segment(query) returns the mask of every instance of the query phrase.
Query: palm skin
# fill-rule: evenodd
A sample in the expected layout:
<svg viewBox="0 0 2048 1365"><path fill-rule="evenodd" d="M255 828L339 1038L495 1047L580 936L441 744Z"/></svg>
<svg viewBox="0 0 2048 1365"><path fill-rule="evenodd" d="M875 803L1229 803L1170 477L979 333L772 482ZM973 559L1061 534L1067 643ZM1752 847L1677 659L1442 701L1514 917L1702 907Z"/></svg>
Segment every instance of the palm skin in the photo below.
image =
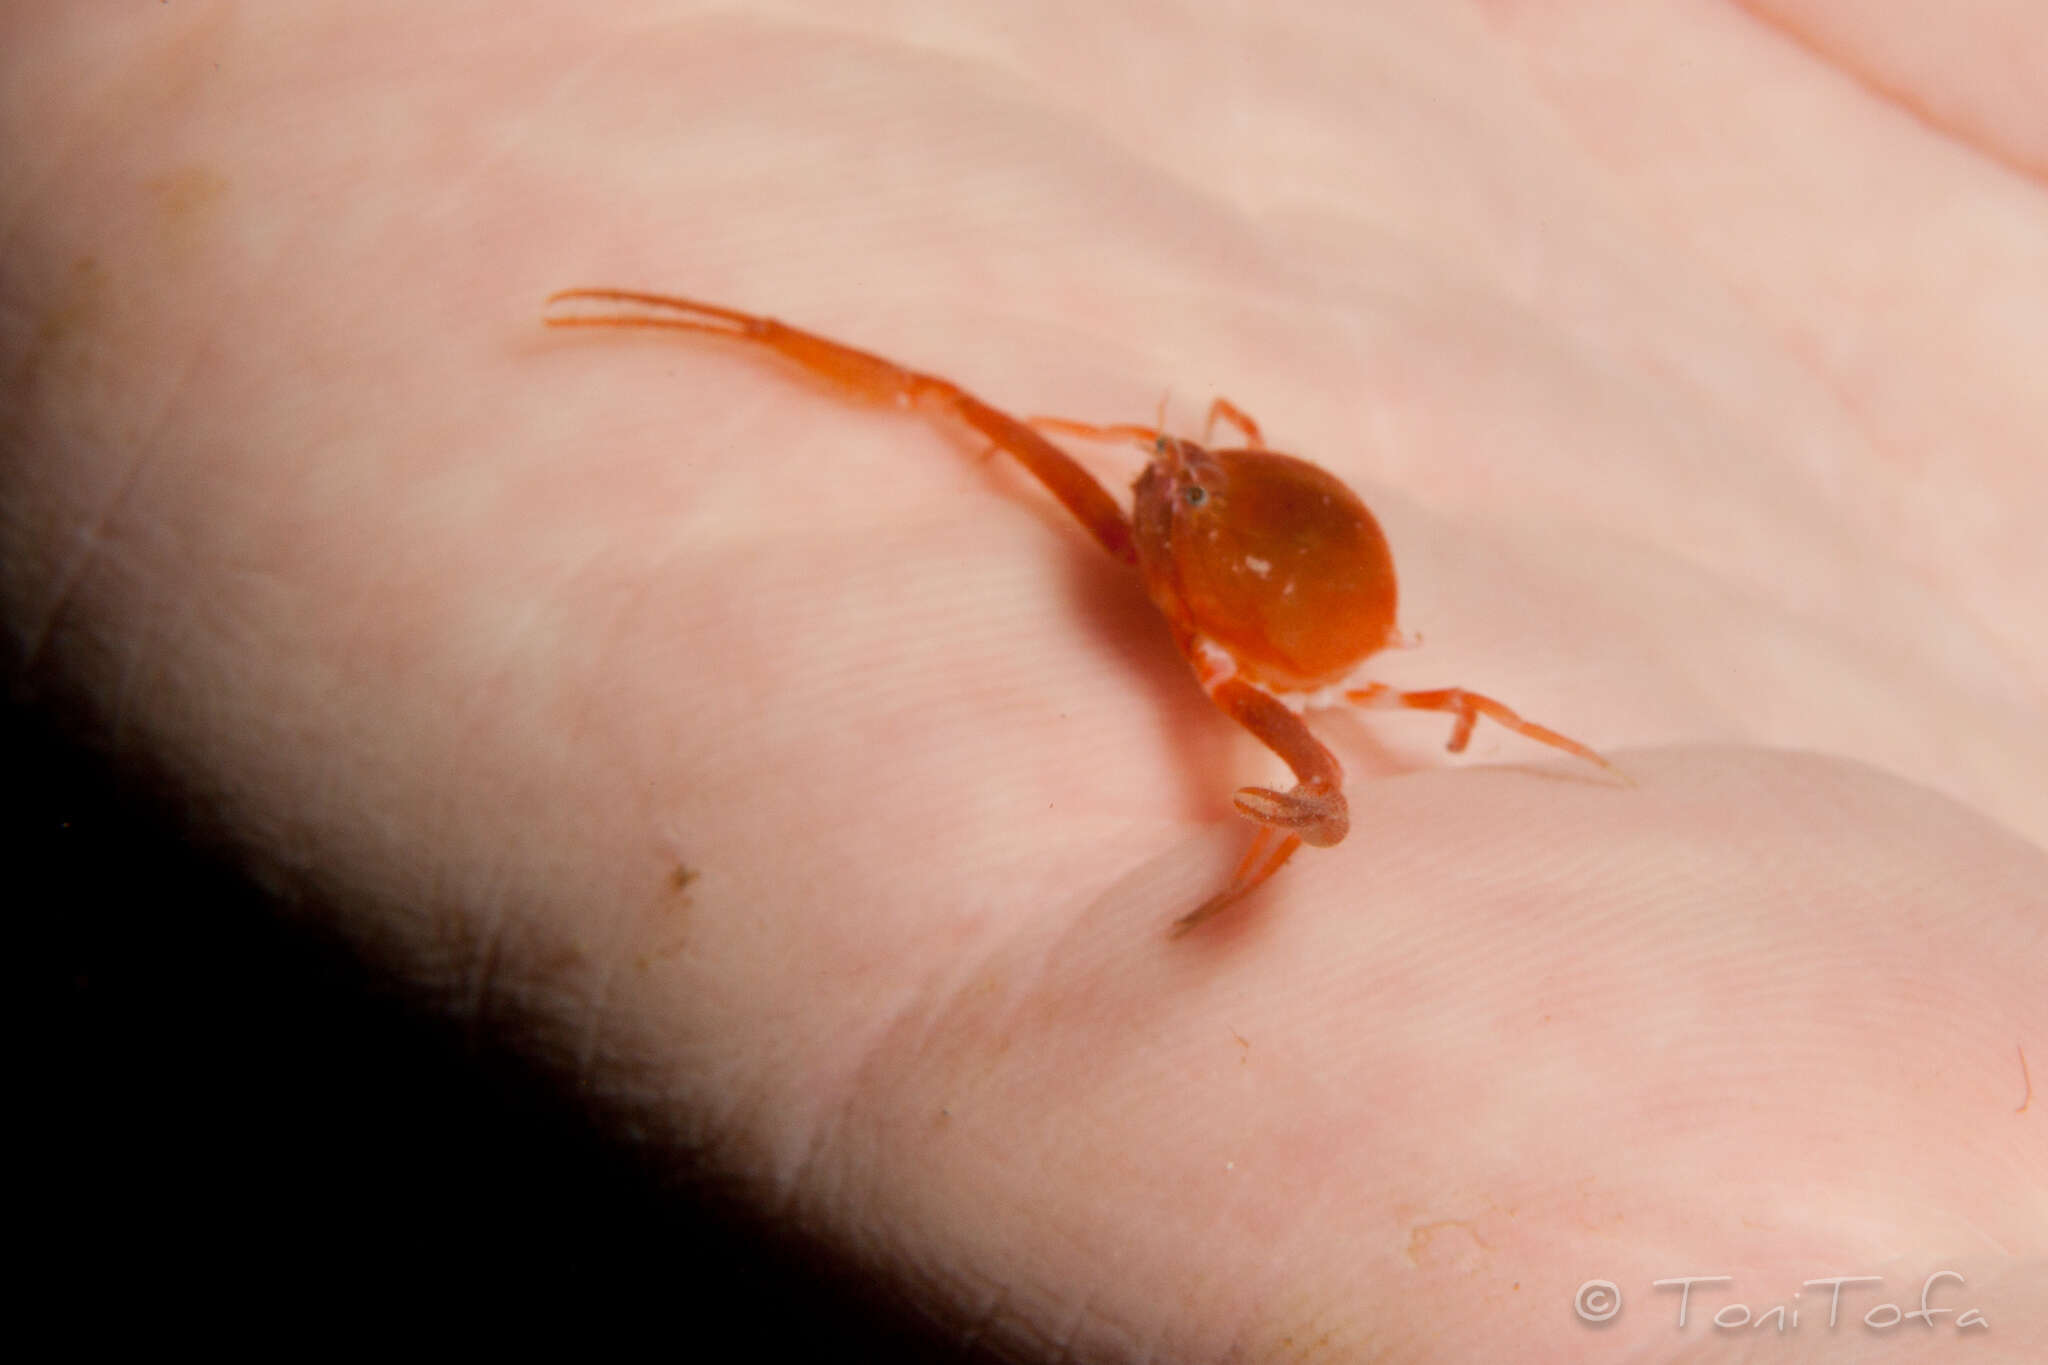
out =
<svg viewBox="0 0 2048 1365"><path fill-rule="evenodd" d="M1775 1305L1819 1275L1879 1273L1893 1302L1950 1268L1991 1321L1977 1352L2039 1352L2048 1162L2020 1058L2048 1056L2044 877L2048 570L2027 528L2048 412L2024 360L2042 344L2040 159L1966 60L1801 15L1806 48L1750 14L1377 10L1147 28L1100 9L1086 23L981 30L941 9L857 26L613 6L600 30L473 8L269 16L61 7L6 20L5 426L0 562L15 672L174 782L240 849L416 990L585 1089L601 1122L635 1125L980 1341L1027 1357L1061 1344L1084 1358L1444 1357L1726 1354L1654 1278L1732 1274L1707 1304ZM959 381L1002 408L1114 423L1197 412L1219 390L1361 493L1388 531L1417 650L1386 656L1387 682L1478 687L1614 756L1639 785L1620 790L1495 730L1447 760L1440 717L1333 717L1320 726L1351 775L1352 835L1182 941L1166 927L1225 876L1247 833L1227 798L1273 764L1209 707L1139 586L1032 483L916 417L857 409L729 346L545 335L538 301L590 278L684 290L771 312ZM1623 1287L1624 1313L1598 1330L1571 1315L1574 1289L1598 1277ZM1852 1339L1809 1324L1779 1344L1824 1360ZM1076 447L1115 489L1137 462ZM1853 1342L1915 1359L1926 1343L1898 1332Z"/></svg>

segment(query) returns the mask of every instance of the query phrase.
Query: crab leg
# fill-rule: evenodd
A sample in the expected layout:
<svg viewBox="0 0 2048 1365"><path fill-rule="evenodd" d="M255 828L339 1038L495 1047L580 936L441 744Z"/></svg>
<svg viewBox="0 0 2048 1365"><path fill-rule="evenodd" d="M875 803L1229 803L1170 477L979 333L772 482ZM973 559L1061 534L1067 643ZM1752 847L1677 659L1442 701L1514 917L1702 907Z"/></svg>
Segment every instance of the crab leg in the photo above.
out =
<svg viewBox="0 0 2048 1365"><path fill-rule="evenodd" d="M1412 709L1448 713L1457 718L1446 749L1456 754L1465 750L1477 719L1482 715L1525 737L1582 758L1612 772L1620 773L1609 761L1590 748L1550 728L1525 720L1515 711L1495 699L1461 688L1401 691L1384 684L1372 684L1344 692L1345 700L1362 707Z"/></svg>
<svg viewBox="0 0 2048 1365"><path fill-rule="evenodd" d="M1173 925L1177 936L1230 906L1274 875L1303 843L1326 847L1342 841L1349 829L1348 807L1342 790L1343 772L1336 758L1311 732L1302 718L1270 695L1234 676L1206 687L1215 704L1287 763L1298 783L1287 793L1259 787L1240 788L1232 800L1239 813L1262 826L1225 887Z"/></svg>
<svg viewBox="0 0 2048 1365"><path fill-rule="evenodd" d="M573 301L629 304L648 311L618 311L550 316L544 320L554 327L645 328L726 336L768 348L853 398L903 408L930 406L945 409L1013 456L1067 508L1115 559L1134 565L1137 557L1128 516L1106 490L1078 463L1028 425L997 410L943 378L902 367L883 358L762 316L674 296L613 289L578 288L560 291L549 298L549 305Z"/></svg>

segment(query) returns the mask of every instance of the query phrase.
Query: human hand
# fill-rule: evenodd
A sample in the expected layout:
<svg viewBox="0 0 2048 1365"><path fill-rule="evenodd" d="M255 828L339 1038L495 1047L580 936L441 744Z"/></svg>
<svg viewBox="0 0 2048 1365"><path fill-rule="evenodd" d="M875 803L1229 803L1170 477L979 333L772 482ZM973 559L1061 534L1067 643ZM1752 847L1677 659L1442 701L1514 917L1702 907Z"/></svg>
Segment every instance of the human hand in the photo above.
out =
<svg viewBox="0 0 2048 1365"><path fill-rule="evenodd" d="M1732 1273L1721 1302L1767 1309L1823 1274L1880 1273L1894 1302L1949 1267L1992 1323L1979 1348L2027 1352L2048 1187L2019 1052L2043 1036L2043 608L2048 579L2027 525L2047 415L2023 364L2040 342L2037 152L1989 130L1944 140L1746 18L1609 15L1554 29L1528 11L1262 18L1227 34L1203 10L1142 38L1118 21L796 20L613 7L599 31L499 11L17 17L9 53L3 591L25 676L191 795L238 847L421 995L488 1029L699 1174L734 1184L947 1325L1017 1354L1583 1356L1592 1342L1654 1347L1678 1329L1656 1276ZM843 407L754 358L709 344L544 335L539 299L580 283L647 284L761 309L955 379L1005 409L1144 421L1167 384L1183 416L1221 390L1362 493L1389 529L1419 650L1386 658L1389 682L1478 686L1615 756L1640 785L1622 791L1493 731L1450 761L1434 718L1332 718L1322 726L1353 775L1351 839L1301 856L1256 901L1176 944L1166 926L1216 885L1248 833L1226 801L1270 762L1206 705L1139 590L1028 482L916 419ZM1575 1286L1619 1282L1628 1307L1599 1337L1569 1313ZM1808 1311L1792 1348L1839 1349ZM1696 1318L1675 1349L1726 1349ZM1077 450L1113 481L1129 460Z"/></svg>

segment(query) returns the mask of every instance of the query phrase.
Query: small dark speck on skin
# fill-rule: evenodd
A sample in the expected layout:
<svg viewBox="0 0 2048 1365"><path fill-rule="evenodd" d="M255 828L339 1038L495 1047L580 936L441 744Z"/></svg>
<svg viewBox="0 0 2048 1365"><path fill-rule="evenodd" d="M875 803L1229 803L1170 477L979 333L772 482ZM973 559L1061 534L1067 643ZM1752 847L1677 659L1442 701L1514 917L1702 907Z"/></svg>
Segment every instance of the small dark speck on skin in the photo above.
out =
<svg viewBox="0 0 2048 1365"><path fill-rule="evenodd" d="M653 906L653 913L666 928L668 941L660 944L636 959L636 966L646 971L657 963L674 957L689 945L689 936L686 930L691 901L688 890L700 877L698 870L677 860L672 866L665 880L672 897Z"/></svg>

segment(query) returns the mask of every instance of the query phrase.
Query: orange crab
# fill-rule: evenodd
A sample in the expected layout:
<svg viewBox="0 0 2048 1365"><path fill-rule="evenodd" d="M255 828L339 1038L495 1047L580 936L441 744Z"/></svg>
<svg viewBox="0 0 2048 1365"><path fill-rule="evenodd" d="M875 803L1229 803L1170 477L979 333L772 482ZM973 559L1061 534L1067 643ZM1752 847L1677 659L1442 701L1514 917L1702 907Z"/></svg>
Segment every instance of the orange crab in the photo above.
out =
<svg viewBox="0 0 2048 1365"><path fill-rule="evenodd" d="M561 314L544 319L553 327L647 328L706 333L738 339L777 353L858 400L931 411L962 421L1014 457L1066 507L1111 555L1136 568L1210 700L1286 762L1297 780L1291 791L1244 787L1233 796L1237 811L1260 827L1227 885L1173 925L1177 934L1213 916L1271 878L1302 844L1334 846L1350 829L1340 764L1304 723L1300 710L1341 703L1445 712L1457 718L1447 748L1460 753L1480 716L1610 770L1613 766L1587 746L1522 717L1493 698L1459 688L1407 691L1355 680L1365 659L1402 640L1396 628L1397 581L1387 542L1372 513L1342 481L1310 462L1265 449L1257 423L1221 397L1211 406L1204 441L1221 419L1240 429L1245 447L1215 450L1152 427L1010 417L946 380L759 315L679 297L607 288L574 288L551 295L548 306L570 301L628 304L644 310ZM1151 457L1135 483L1132 514L1042 431L1140 444Z"/></svg>

